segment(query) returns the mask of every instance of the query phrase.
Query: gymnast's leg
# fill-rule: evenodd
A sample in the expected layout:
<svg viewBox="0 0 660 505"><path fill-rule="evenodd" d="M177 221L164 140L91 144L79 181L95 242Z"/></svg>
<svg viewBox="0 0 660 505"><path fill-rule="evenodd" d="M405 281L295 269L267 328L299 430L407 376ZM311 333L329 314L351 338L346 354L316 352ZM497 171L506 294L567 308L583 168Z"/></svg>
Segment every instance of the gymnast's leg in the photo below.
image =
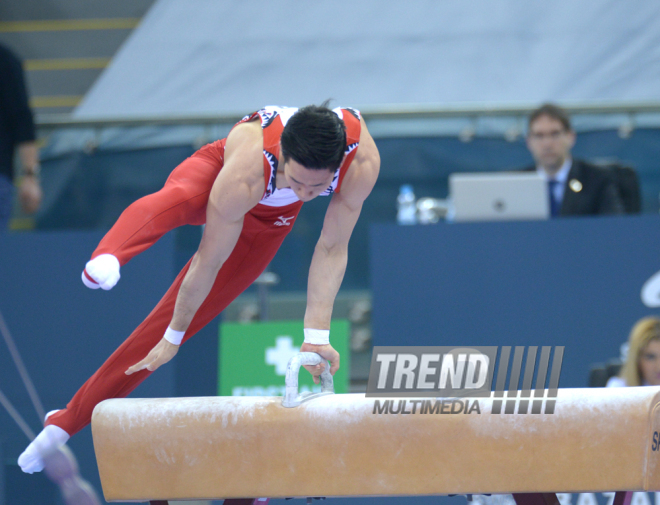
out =
<svg viewBox="0 0 660 505"><path fill-rule="evenodd" d="M163 298L145 320L80 389L65 409L52 413L46 420L46 427L19 457L19 464L25 473L32 473L43 469L43 462L40 454L51 447L62 445L73 435L89 424L94 407L100 402L109 398L125 397L152 373L146 369L126 376L126 370L144 358L162 338L171 320L178 292L192 261L191 259L178 276ZM208 296L197 312L184 336L184 342L212 320L232 301L250 285L266 267L279 247L287 231L276 229L276 234L266 235L257 227L254 234L246 233L242 234L234 250L221 269Z"/></svg>
<svg viewBox="0 0 660 505"><path fill-rule="evenodd" d="M119 279L119 269L135 256L151 246L166 233L174 228L187 224L205 224L206 208L210 191L222 166L194 156L185 160L172 172L161 190L137 200L125 210L97 247L83 272L82 279L86 286L95 289L100 287L107 290L112 288Z"/></svg>

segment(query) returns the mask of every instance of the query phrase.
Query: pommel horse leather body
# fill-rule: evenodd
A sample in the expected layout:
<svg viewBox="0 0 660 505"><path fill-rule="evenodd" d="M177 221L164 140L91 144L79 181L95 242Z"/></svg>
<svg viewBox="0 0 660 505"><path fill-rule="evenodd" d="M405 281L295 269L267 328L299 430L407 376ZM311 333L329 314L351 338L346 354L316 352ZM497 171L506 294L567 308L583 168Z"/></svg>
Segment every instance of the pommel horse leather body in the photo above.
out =
<svg viewBox="0 0 660 505"><path fill-rule="evenodd" d="M659 444L660 420L660 387L595 389L559 389L554 414L491 414L492 399L479 399L481 414L374 414L374 399L358 394L322 396L291 409L282 407L280 397L227 397L106 400L96 407L92 420L93 438L105 497L108 501L240 498L248 496L275 497L521 493L660 490Z"/></svg>

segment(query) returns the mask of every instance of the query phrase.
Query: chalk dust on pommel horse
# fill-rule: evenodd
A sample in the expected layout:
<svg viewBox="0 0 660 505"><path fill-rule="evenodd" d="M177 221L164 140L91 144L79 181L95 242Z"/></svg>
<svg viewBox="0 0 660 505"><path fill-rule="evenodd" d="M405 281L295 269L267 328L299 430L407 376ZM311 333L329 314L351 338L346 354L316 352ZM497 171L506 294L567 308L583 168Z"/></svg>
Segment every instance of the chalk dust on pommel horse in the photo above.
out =
<svg viewBox="0 0 660 505"><path fill-rule="evenodd" d="M659 445L660 419L660 387L581 389L559 389L553 414L491 414L492 399L478 399L480 413L450 415L421 413L407 415L374 413L374 399L360 394L335 395L327 392L306 400L297 394L297 367L287 380L288 408L280 397L226 397L105 400L95 408L92 420L93 438L104 495L107 501L143 501L231 499L228 503L253 503L254 498L380 496L513 493L519 505L552 505L557 502L555 492L617 492L614 505L628 505L633 491L660 491Z"/></svg>

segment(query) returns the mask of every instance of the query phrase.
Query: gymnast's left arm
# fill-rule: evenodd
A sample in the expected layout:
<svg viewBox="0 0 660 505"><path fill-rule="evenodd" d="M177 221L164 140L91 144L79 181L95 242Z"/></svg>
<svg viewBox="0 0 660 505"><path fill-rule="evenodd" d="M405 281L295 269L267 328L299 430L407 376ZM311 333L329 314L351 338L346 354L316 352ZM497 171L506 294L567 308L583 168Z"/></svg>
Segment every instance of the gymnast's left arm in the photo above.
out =
<svg viewBox="0 0 660 505"><path fill-rule="evenodd" d="M334 301L344 276L347 262L349 240L360 213L363 203L373 189L379 172L380 160L377 148L363 121L358 151L345 176L339 193L334 194L327 210L321 235L313 255L308 280L307 306L304 320L305 334L305 342L301 348L301 352L316 352L330 362L330 371L333 375L339 369L339 355L327 341ZM304 367L314 376L314 382L318 384L324 364Z"/></svg>

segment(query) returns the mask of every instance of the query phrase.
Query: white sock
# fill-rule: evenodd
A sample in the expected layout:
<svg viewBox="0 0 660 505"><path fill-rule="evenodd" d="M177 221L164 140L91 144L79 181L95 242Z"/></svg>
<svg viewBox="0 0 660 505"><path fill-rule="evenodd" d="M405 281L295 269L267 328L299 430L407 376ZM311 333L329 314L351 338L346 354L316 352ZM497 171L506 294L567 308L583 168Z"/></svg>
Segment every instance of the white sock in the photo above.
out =
<svg viewBox="0 0 660 505"><path fill-rule="evenodd" d="M31 474L43 470L44 464L42 455L52 450L65 444L70 437L66 431L59 427L54 425L48 425L43 429L18 458L18 463L23 472Z"/></svg>

